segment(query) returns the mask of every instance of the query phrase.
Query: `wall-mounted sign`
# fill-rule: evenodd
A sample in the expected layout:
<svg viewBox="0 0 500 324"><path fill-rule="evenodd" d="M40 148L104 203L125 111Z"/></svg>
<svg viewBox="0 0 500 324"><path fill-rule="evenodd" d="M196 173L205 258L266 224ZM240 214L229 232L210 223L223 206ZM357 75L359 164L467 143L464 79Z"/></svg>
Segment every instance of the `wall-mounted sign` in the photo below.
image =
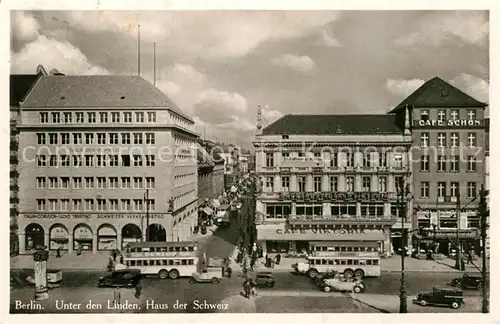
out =
<svg viewBox="0 0 500 324"><path fill-rule="evenodd" d="M89 219L93 217L97 217L99 219L140 219L147 216L144 214L75 214L60 214L38 213L34 213L30 214L20 214L25 218L51 219ZM151 219L162 219L166 216L163 214L150 214L149 217Z"/></svg>
<svg viewBox="0 0 500 324"><path fill-rule="evenodd" d="M281 192L280 195L280 200L302 201L321 202L328 202L363 201L388 201L388 193L372 192Z"/></svg>
<svg viewBox="0 0 500 324"><path fill-rule="evenodd" d="M337 235L358 234L365 234L365 233L364 229L310 229L306 230L300 229L277 229L276 232L278 234L307 234L311 233L316 234L328 234Z"/></svg>
<svg viewBox="0 0 500 324"><path fill-rule="evenodd" d="M196 252L131 252L127 253L127 256L132 258L135 257L192 257L196 256Z"/></svg>
<svg viewBox="0 0 500 324"><path fill-rule="evenodd" d="M112 153L113 151L113 149L109 147L70 147L69 150L69 152L74 154L97 153L102 153L100 154L108 153Z"/></svg>
<svg viewBox="0 0 500 324"><path fill-rule="evenodd" d="M414 126L420 126L443 127L470 127L479 126L483 125L481 120L415 120L413 123Z"/></svg>

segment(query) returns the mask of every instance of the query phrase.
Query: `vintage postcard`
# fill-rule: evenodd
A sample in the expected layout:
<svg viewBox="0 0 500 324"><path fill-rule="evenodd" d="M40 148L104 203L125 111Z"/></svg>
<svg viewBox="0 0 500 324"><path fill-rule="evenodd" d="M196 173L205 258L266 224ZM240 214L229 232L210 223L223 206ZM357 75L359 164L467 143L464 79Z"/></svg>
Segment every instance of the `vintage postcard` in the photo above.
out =
<svg viewBox="0 0 500 324"><path fill-rule="evenodd" d="M489 151L490 139L489 56L490 14L489 10L285 10L256 10L151 11L10 10L9 124L10 210L10 299L3 302L11 315L34 314L323 313L490 313Z"/></svg>

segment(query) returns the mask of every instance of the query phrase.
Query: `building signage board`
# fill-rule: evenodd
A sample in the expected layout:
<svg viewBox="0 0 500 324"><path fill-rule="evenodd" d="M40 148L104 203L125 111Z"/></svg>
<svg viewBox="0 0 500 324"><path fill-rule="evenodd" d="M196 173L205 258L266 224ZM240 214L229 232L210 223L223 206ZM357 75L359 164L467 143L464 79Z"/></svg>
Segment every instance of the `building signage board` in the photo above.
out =
<svg viewBox="0 0 500 324"><path fill-rule="evenodd" d="M61 214L39 213L31 213L29 214L19 214L23 217L29 219L90 219L96 217L99 219L140 219L147 216L144 214L76 214L78 213L72 214ZM163 214L150 214L149 217L151 219L162 219L166 216Z"/></svg>
<svg viewBox="0 0 500 324"><path fill-rule="evenodd" d="M307 230L297 229L276 229L276 233L279 234L311 234L309 233L318 234L328 234L337 235L358 234L365 234L365 233L364 229L311 229Z"/></svg>
<svg viewBox="0 0 500 324"><path fill-rule="evenodd" d="M413 126L430 127L472 127L479 126L483 125L481 120L415 120L413 124L415 125Z"/></svg>
<svg viewBox="0 0 500 324"><path fill-rule="evenodd" d="M281 192L280 195L280 200L305 201L328 202L332 202L361 201L388 201L388 193L372 192Z"/></svg>
<svg viewBox="0 0 500 324"><path fill-rule="evenodd" d="M130 257L194 257L196 253L197 252L182 252L178 251L180 252L131 252L127 255Z"/></svg>
<svg viewBox="0 0 500 324"><path fill-rule="evenodd" d="M338 251L334 252L320 251L314 251L311 256L318 257L377 257L379 256L379 252L356 252Z"/></svg>

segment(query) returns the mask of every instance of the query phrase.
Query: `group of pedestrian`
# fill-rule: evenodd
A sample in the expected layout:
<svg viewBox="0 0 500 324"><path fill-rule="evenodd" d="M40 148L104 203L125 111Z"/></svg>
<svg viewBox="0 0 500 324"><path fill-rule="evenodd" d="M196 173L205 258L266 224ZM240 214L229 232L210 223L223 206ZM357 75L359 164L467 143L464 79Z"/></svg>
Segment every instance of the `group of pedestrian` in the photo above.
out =
<svg viewBox="0 0 500 324"><path fill-rule="evenodd" d="M119 287L116 287L113 291L113 303L115 307L121 304L121 291ZM142 294L142 286L139 281L135 287L135 291L134 296L137 300L139 300Z"/></svg>

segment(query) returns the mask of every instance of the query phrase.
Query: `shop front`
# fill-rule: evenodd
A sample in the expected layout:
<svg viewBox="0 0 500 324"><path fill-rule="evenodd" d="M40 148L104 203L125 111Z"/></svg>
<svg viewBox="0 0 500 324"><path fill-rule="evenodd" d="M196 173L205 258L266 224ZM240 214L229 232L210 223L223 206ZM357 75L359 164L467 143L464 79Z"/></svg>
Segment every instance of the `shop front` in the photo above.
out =
<svg viewBox="0 0 500 324"><path fill-rule="evenodd" d="M457 248L457 240L463 252L480 255L480 232L476 229L461 229L457 231L456 229L436 229L435 231L431 230L421 233L413 235L413 245L420 251L434 251L432 252L450 256L454 254Z"/></svg>

